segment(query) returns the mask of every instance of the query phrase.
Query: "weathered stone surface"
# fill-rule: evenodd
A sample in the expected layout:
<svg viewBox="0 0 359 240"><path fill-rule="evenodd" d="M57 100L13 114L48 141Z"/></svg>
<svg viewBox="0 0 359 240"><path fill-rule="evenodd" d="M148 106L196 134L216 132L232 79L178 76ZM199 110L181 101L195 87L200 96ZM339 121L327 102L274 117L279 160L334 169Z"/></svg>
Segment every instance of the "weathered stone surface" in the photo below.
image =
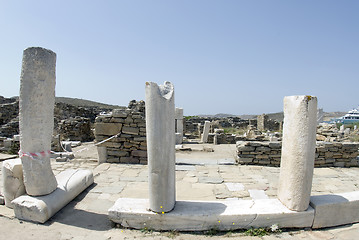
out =
<svg viewBox="0 0 359 240"><path fill-rule="evenodd" d="M122 126L122 124L120 123L101 123L97 122L99 123L95 123L95 134L98 135L105 135L110 136L115 135L121 132Z"/></svg>
<svg viewBox="0 0 359 240"><path fill-rule="evenodd" d="M314 166L315 152L315 138L317 119L317 98L310 96L292 96L284 98L284 119L283 134L282 155L280 173L278 192L278 199L291 210L300 211L304 211L308 208L310 198Z"/></svg>
<svg viewBox="0 0 359 240"><path fill-rule="evenodd" d="M315 167L344 167L359 166L359 163L357 157L359 153L358 151L359 145L358 143L347 143L343 142L335 143L335 148L333 143L326 142L322 142L316 141ZM250 146L253 144L249 141L238 141L236 145L237 149L237 162L241 164L253 164L271 166L280 166L281 150L282 142L259 142L255 143L256 146ZM254 162L254 160L258 160L258 162Z"/></svg>
<svg viewBox="0 0 359 240"><path fill-rule="evenodd" d="M108 148L104 147L97 146L97 150L99 158L98 162L100 163L98 164L105 163L107 159L107 149Z"/></svg>
<svg viewBox="0 0 359 240"><path fill-rule="evenodd" d="M20 112L19 116L20 122L20 142L21 152L27 154L20 157L23 165L24 179L27 194L34 196L49 194L55 190L57 185L56 179L52 171L50 163L50 157L47 153L45 156L33 157L25 156L29 153L34 153L50 151L54 124L55 83L55 76L56 54L53 52L43 48L34 47L24 50L21 75L20 98Z"/></svg>
<svg viewBox="0 0 359 240"><path fill-rule="evenodd" d="M132 156L139 157L147 157L147 151L135 150L136 151L132 151L131 154Z"/></svg>
<svg viewBox="0 0 359 240"><path fill-rule="evenodd" d="M206 143L208 142L208 137L210 129L210 121L205 121L202 135L201 142Z"/></svg>
<svg viewBox="0 0 359 240"><path fill-rule="evenodd" d="M128 112L124 111L126 110L120 109L114 109L112 112L112 116L116 118L126 118L128 116Z"/></svg>
<svg viewBox="0 0 359 240"><path fill-rule="evenodd" d="M316 196L312 196L310 200L310 204L315 210L315 216L312 228L320 228L336 226L354 223L359 222L359 191L355 192L351 192L338 194L322 195Z"/></svg>
<svg viewBox="0 0 359 240"><path fill-rule="evenodd" d="M214 229L225 231L238 229L249 228L269 227L276 223L279 228L296 228L311 227L314 216L314 210L310 207L305 212L297 212L289 210L281 203L276 199L245 200L207 201L177 201L174 210L168 213L158 214L148 211L149 203L148 199L134 199L122 198L117 200L113 207L109 208L109 217L111 221L118 223L124 227L139 229L143 229L144 227L158 231L162 230L193 231L200 231Z"/></svg>
<svg viewBox="0 0 359 240"><path fill-rule="evenodd" d="M21 159L17 158L12 160L7 160L2 163L2 173L3 193L5 204L7 207L12 208L12 206L11 201L20 196L24 194L25 194L25 186L23 180L23 175L22 168Z"/></svg>
<svg viewBox="0 0 359 240"><path fill-rule="evenodd" d="M44 223L52 216L77 196L84 190L94 182L92 171L86 170L67 170L56 176L58 184L57 189L50 194L36 197L24 195L19 197L12 201L14 208L15 215L18 219L35 222Z"/></svg>
<svg viewBox="0 0 359 240"><path fill-rule="evenodd" d="M119 135L97 146L105 147L107 151L106 159L103 161L115 163L147 164L147 158L144 152L135 152L136 151L147 151L145 120L144 105L144 101L137 102L134 100L129 103L130 108L113 110L112 114L104 115L99 116L95 126L96 138L98 142L108 139L109 136L119 133ZM137 155L141 153L141 157Z"/></svg>
<svg viewBox="0 0 359 240"><path fill-rule="evenodd" d="M146 119L147 145L149 176L149 195L150 209L155 212L169 212L174 208L175 202L175 123L174 88L171 82L166 82L162 85L158 86L156 83L150 82L146 82Z"/></svg>
<svg viewBox="0 0 359 240"><path fill-rule="evenodd" d="M139 133L139 129L137 128L132 127L124 126L122 130L123 133L133 135L138 135Z"/></svg>

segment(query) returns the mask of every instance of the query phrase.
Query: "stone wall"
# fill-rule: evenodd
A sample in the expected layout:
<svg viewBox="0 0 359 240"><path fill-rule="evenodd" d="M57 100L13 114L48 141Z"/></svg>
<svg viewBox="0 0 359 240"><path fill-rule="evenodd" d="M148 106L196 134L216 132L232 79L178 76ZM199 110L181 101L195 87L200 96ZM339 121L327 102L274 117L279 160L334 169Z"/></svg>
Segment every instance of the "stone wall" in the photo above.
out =
<svg viewBox="0 0 359 240"><path fill-rule="evenodd" d="M146 126L144 108L135 105L132 109L115 109L111 113L104 115L100 115L96 118L95 127L95 137L97 142L100 142L111 137L111 136L118 135L115 137L99 145L101 147L106 147L107 153L107 158L106 162L115 163L147 164L147 154L146 131ZM144 103L138 105L144 105Z"/></svg>
<svg viewBox="0 0 359 240"><path fill-rule="evenodd" d="M328 142L317 142L316 149L315 167L355 167L359 166L357 158L359 154L358 150L359 146L359 143L341 142L330 143ZM247 141L239 141L237 144L237 163L245 165L255 165L276 166L280 166L281 154L281 142L269 142Z"/></svg>
<svg viewBox="0 0 359 240"><path fill-rule="evenodd" d="M89 118L81 117L77 116L77 117L64 120L63 121L62 119L58 125L58 133L60 136L60 140L66 140L86 142L93 141L94 139L94 135L91 129L91 123Z"/></svg>
<svg viewBox="0 0 359 240"><path fill-rule="evenodd" d="M90 125L94 123L97 115L104 111L110 111L113 109L96 107L82 107L60 102L56 102L54 110L54 135L61 133L62 139L77 141L92 141L94 138ZM18 116L19 112L19 103L18 98L5 98L0 95L0 136L8 138L12 138L12 136L19 134L19 120Z"/></svg>

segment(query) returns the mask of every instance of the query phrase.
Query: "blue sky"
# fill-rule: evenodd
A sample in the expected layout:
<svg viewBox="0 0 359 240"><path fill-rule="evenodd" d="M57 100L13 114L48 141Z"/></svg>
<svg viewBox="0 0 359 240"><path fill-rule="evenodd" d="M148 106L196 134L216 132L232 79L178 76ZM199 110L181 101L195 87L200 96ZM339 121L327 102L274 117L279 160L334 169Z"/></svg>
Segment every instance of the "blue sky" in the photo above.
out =
<svg viewBox="0 0 359 240"><path fill-rule="evenodd" d="M168 80L174 84L176 106L183 107L185 115L224 113L241 114L258 114L282 111L283 97L291 95L313 95L318 97L319 106L326 111L345 111L358 106L359 56L359 1L306 0L290 1L224 0L220 1L202 0L165 0L63 1L0 1L0 94L7 97L18 95L23 50L32 46L46 47L57 53L57 72L56 95L87 99L111 104L126 105L133 99L139 100L144 99L146 81L161 83Z"/></svg>

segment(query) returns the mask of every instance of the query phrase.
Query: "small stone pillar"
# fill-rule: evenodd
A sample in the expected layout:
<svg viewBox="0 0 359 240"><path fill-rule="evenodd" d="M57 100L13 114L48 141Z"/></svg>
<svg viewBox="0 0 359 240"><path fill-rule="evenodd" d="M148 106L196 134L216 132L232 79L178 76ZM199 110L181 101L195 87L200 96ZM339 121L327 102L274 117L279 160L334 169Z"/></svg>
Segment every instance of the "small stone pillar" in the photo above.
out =
<svg viewBox="0 0 359 240"><path fill-rule="evenodd" d="M107 162L107 148L102 146L97 146L98 158L99 156L98 161L99 164Z"/></svg>
<svg viewBox="0 0 359 240"><path fill-rule="evenodd" d="M10 207L8 208L13 208L11 201L20 196L25 194L25 188L23 180L23 175L22 168L21 159L17 158L18 159L7 160L2 163L2 169L3 193L5 202L5 206Z"/></svg>
<svg viewBox="0 0 359 240"><path fill-rule="evenodd" d="M20 155L23 166L24 182L27 194L34 196L45 195L54 191L57 187L57 182L51 168L50 159L51 142L52 138L54 123L55 85L55 77L56 54L49 50L37 47L32 47L24 50L22 66L19 105L20 148Z"/></svg>
<svg viewBox="0 0 359 240"><path fill-rule="evenodd" d="M345 128L345 127L344 123L343 125L341 125L339 130L340 132L344 132Z"/></svg>
<svg viewBox="0 0 359 240"><path fill-rule="evenodd" d="M260 115L258 115L257 118L257 130L262 131L266 130L267 129L268 115L264 114Z"/></svg>
<svg viewBox="0 0 359 240"><path fill-rule="evenodd" d="M183 108L177 108L176 106L175 110L175 114L176 130L176 135L177 133L176 140L176 144L182 144L183 140Z"/></svg>
<svg viewBox="0 0 359 240"><path fill-rule="evenodd" d="M203 129L203 132L201 142L203 143L207 143L208 141L208 137L210 129L210 121L205 121Z"/></svg>
<svg viewBox="0 0 359 240"><path fill-rule="evenodd" d="M296 211L305 211L309 205L312 183L314 166L316 139L317 111L317 98L310 96L289 96L284 98L284 118L283 135L281 159L280 174L278 192L278 198L288 209Z"/></svg>
<svg viewBox="0 0 359 240"><path fill-rule="evenodd" d="M146 128L147 146L149 177L149 209L159 213L171 211L175 205L175 116L174 93L174 88L172 83L166 81L164 84L159 86L155 83L151 82L146 82Z"/></svg>

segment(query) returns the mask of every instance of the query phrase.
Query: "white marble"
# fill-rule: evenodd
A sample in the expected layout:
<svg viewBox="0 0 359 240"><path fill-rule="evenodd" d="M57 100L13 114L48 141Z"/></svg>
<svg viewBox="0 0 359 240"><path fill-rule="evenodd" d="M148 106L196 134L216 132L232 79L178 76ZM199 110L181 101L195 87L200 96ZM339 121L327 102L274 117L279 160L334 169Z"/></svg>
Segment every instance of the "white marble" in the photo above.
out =
<svg viewBox="0 0 359 240"><path fill-rule="evenodd" d="M43 196L32 196L24 195L19 197L12 201L14 209L15 215L18 219L35 222L43 223L45 222L62 208L65 206L89 186L94 182L93 173L89 170L74 170L70 169L63 172L56 176L58 183L57 189L50 194Z"/></svg>
<svg viewBox="0 0 359 240"><path fill-rule="evenodd" d="M316 139L317 111L317 98L312 96L290 96L284 98L284 117L283 136L278 194L278 199L291 210L300 211L304 211L308 208L311 192L314 166Z"/></svg>
<svg viewBox="0 0 359 240"><path fill-rule="evenodd" d="M309 207L307 211L299 212L288 210L278 199L242 200L214 201L177 201L174 210L168 213L161 214L148 211L149 200L145 199L137 199L119 198L116 202L109 210L109 217L111 221L118 223L125 227L140 229L146 228L156 230L198 231L214 229L223 230L230 230L254 227L269 227L276 223L281 228L296 228L311 227L314 216L314 211Z"/></svg>
<svg viewBox="0 0 359 240"><path fill-rule="evenodd" d="M162 85L158 86L156 83L150 82L146 82L145 93L146 91L146 126L147 148L148 159L149 179L149 208L155 212L169 212L174 208L175 202L175 121L174 88L172 83L166 82Z"/></svg>
<svg viewBox="0 0 359 240"><path fill-rule="evenodd" d="M5 204L6 207L12 208L12 206L11 201L20 196L24 194L25 194L25 188L23 180L23 175L22 168L21 159L17 158L18 159L7 160L2 163L2 173L3 193Z"/></svg>
<svg viewBox="0 0 359 240"><path fill-rule="evenodd" d="M104 163L107 161L107 149L108 148L104 147L97 146L98 158L99 156L98 162L99 164Z"/></svg>
<svg viewBox="0 0 359 240"><path fill-rule="evenodd" d="M312 196L310 200L310 204L315 210L315 216L313 224L313 228L320 228L336 226L354 223L359 222L359 191L355 191L357 192L352 192L337 194L324 195Z"/></svg>
<svg viewBox="0 0 359 240"><path fill-rule="evenodd" d="M51 150L51 144L54 122L55 86L55 78L56 54L50 50L37 47L31 47L23 51L23 57L20 84L19 111L20 145L20 150L24 153L36 153ZM34 196L45 195L51 193L56 189L57 185L56 179L52 171L50 163L50 156L47 154L46 156L34 157L22 156L21 159L23 165L24 179L27 194Z"/></svg>

